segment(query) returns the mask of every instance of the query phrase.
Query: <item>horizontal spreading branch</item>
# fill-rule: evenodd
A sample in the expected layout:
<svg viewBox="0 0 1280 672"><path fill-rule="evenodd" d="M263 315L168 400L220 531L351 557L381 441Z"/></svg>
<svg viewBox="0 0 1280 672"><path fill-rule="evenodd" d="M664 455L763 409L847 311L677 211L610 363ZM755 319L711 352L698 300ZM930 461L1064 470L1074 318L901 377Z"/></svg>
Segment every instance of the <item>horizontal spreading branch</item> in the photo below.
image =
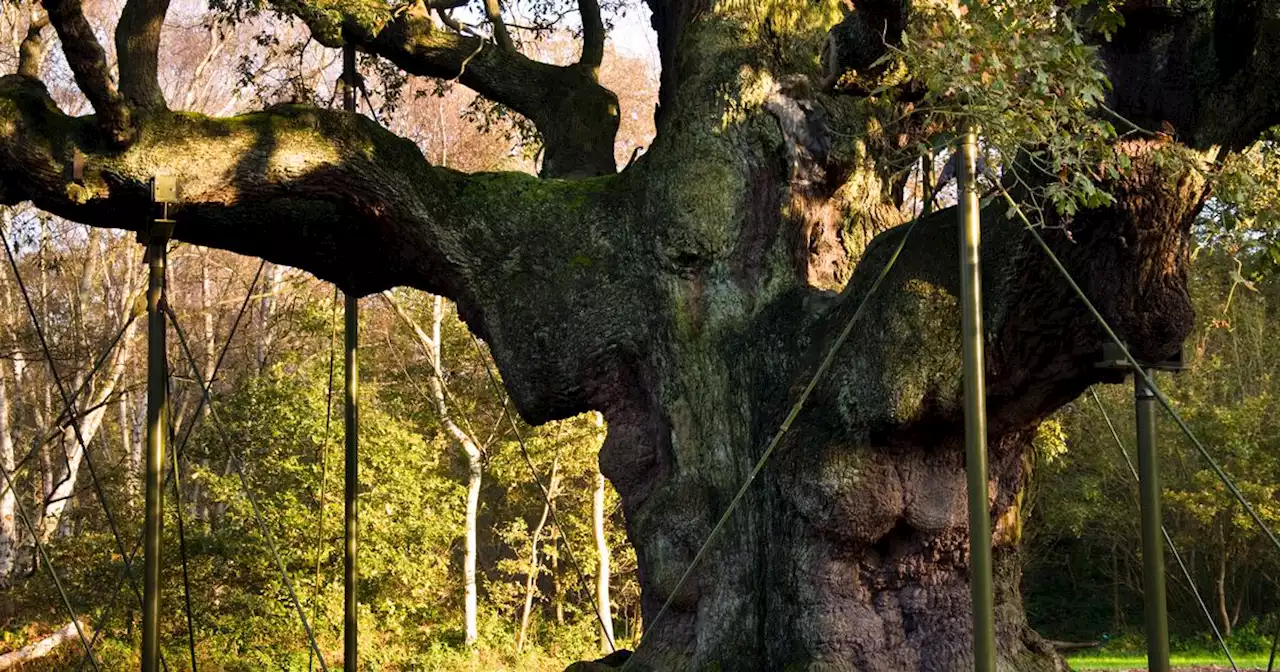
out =
<svg viewBox="0 0 1280 672"><path fill-rule="evenodd" d="M609 370L602 361L625 354L618 344L643 342L653 308L642 303L648 294L640 285L648 267L628 259L638 257L634 194L611 186L619 177L585 181L543 180L519 173L467 175L430 165L412 142L395 136L364 116L302 106L282 106L234 118L210 118L187 113L155 112L148 116L136 140L123 150L107 150L92 143L94 118L69 118L56 107L40 81L17 75L0 78L0 205L29 200L43 210L89 225L137 230L154 216L148 184L157 173L177 177L181 202L173 209L177 239L259 257L306 270L360 296L396 286L409 286L454 298L464 319L487 340L512 384L512 395L526 418L552 419L590 408L587 370Z"/></svg>
<svg viewBox="0 0 1280 672"><path fill-rule="evenodd" d="M1192 225L1207 186L1198 174L1161 163L1159 141L1126 141L1117 147L1133 160L1133 173L1110 186L1118 199L1114 205L1079 211L1067 226L1047 212L1045 239L1112 326L1144 361L1164 361L1175 355L1195 321L1186 288ZM961 392L959 288L958 211L949 207L922 220L851 341L854 345L826 384L824 394L844 425L867 428L922 427L925 432L959 421ZM1104 376L1098 365L1106 335L1020 223L999 202L982 209L982 258L988 406L992 435L1023 429L1074 398ZM872 242L835 309L816 325L815 346L820 351L844 325L907 227L898 227ZM901 393L904 378L913 382Z"/></svg>

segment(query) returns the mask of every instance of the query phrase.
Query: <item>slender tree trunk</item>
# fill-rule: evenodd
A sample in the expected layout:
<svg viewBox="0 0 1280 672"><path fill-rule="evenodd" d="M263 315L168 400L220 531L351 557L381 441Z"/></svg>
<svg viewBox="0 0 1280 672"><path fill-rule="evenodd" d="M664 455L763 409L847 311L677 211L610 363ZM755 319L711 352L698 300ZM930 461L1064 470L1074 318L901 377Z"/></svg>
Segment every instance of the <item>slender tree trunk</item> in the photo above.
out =
<svg viewBox="0 0 1280 672"><path fill-rule="evenodd" d="M207 384L215 373L214 368L217 358L217 350L213 298L212 279L209 268L210 251L206 249L203 261L200 265L200 277L201 287L200 291L202 315L203 337L205 349L204 376ZM198 520L207 521L209 517L209 509L200 479L193 479L191 494ZM206 403L201 410L201 422L208 422L211 409ZM207 471L210 465L207 459L201 458L201 467ZM222 44L222 41L215 37L215 44Z"/></svg>
<svg viewBox="0 0 1280 672"><path fill-rule="evenodd" d="M1233 627L1239 624L1239 620L1241 616L1243 605L1248 594L1245 586L1241 586L1237 596L1232 614L1231 620Z"/></svg>
<svg viewBox="0 0 1280 672"><path fill-rule="evenodd" d="M468 452L468 492L465 522L466 530L466 549L464 561L465 619L466 638L465 642L468 647L474 647L478 640L477 614L478 608L476 559L477 555L478 509L482 475L479 457Z"/></svg>
<svg viewBox="0 0 1280 672"><path fill-rule="evenodd" d="M15 515L17 494L7 480L0 483L0 489L4 490L0 497L0 586L7 585L10 574L13 570L18 540ZM11 480L15 466L15 453L11 422L11 401L3 368L0 366L0 464Z"/></svg>
<svg viewBox="0 0 1280 672"><path fill-rule="evenodd" d="M1232 621L1228 612L1226 589L1225 582L1226 584L1227 562L1226 555L1224 552L1219 559L1219 569L1216 581L1216 591L1221 628L1223 636L1228 638L1232 636Z"/></svg>
<svg viewBox="0 0 1280 672"><path fill-rule="evenodd" d="M93 409L81 415L77 409L72 409L63 432L62 440L66 451L66 472L47 497L39 529L41 540L48 541L58 530L76 487L81 464L84 458L84 449L91 445L101 425L107 409L106 403L123 377L130 359L132 337L140 321L134 319L125 329L120 341L112 355L107 368L96 375L101 377L86 401L77 403L78 408ZM86 372L72 381L67 381L69 394L83 383ZM126 319L122 309L119 320ZM59 415L51 413L49 417L57 419ZM73 425L78 425L79 437Z"/></svg>
<svg viewBox="0 0 1280 672"><path fill-rule="evenodd" d="M19 533L15 517L18 493L15 481L0 481L3 492L0 496L0 586L7 586L16 563ZM10 479L14 479L15 460L16 428L12 415L13 403L2 366L0 366L0 464ZM13 343L14 394L21 394L24 363L15 339L10 339L11 333L7 317L0 321L6 343ZM0 208L0 235L8 236L13 222L10 208ZM7 315L12 315L12 301L7 280L0 280L0 291L3 295L3 305Z"/></svg>
<svg viewBox="0 0 1280 672"><path fill-rule="evenodd" d="M68 426L63 432L61 443L66 451L65 472L48 495L39 527L39 534L42 542L46 543L57 535L66 534L64 516L72 502L84 456L84 452L75 434L75 430ZM83 419L74 421L80 426L80 431L86 446L91 446L107 409L103 407L94 410L85 415Z"/></svg>
<svg viewBox="0 0 1280 672"><path fill-rule="evenodd" d="M130 466L129 477L125 479L129 502L133 501L137 494L137 483L133 477L134 473L132 470L134 457L136 450L133 444L133 434L130 407L130 392L124 391L116 402L117 414L117 423L119 428L122 454Z"/></svg>
<svg viewBox="0 0 1280 672"><path fill-rule="evenodd" d="M446 424L466 454L468 465L468 490L465 522L466 532L466 551L464 561L465 616L466 646L473 647L478 641L476 564L477 560L478 518L479 496L482 483L482 455L474 439L449 419ZM432 386L442 418L449 418L447 401L444 396L443 383L441 328L444 312L444 297L435 296L433 306L433 332L434 354L433 369L435 373Z"/></svg>
<svg viewBox="0 0 1280 672"><path fill-rule="evenodd" d="M600 647L603 652L611 652L614 648L613 618L610 594L610 551L605 534L605 477L597 471L595 475L595 489L593 495L593 529L597 553L596 600L600 615Z"/></svg>
<svg viewBox="0 0 1280 672"><path fill-rule="evenodd" d="M468 465L467 499L465 520L464 589L464 621L467 647L473 647L478 640L476 571L479 495L482 483L483 467L483 455L476 440L455 421L447 400L443 382L441 330L444 313L444 298L433 295L432 331L429 336L389 293L383 293L383 297L401 319L412 331L427 354L433 374L430 378L430 386L439 419L445 429L465 453Z"/></svg>
<svg viewBox="0 0 1280 672"><path fill-rule="evenodd" d="M1113 611L1112 616L1112 631L1117 632L1121 630L1122 616L1120 601L1120 581L1117 545L1113 542L1111 549L1111 569L1112 587L1111 594Z"/></svg>
<svg viewBox="0 0 1280 672"><path fill-rule="evenodd" d="M278 307L278 293L283 283L285 267L277 264L269 264L267 288L258 313L258 323L257 360L260 371L266 367L274 339L273 319Z"/></svg>
<svg viewBox="0 0 1280 672"><path fill-rule="evenodd" d="M563 593L560 579L559 562L561 541L563 537L563 531L557 526L553 530L555 551L551 558L551 570L553 589L553 599L555 616L557 625L563 626L565 622L565 615Z"/></svg>
<svg viewBox="0 0 1280 672"><path fill-rule="evenodd" d="M526 574L525 589L525 596L521 614L521 620L516 645L517 653L522 652L526 641L539 574L539 548L542 534L545 528L556 492L558 456L553 459L550 474L549 501L544 501L541 515L537 524L532 532L530 546L530 558Z"/></svg>

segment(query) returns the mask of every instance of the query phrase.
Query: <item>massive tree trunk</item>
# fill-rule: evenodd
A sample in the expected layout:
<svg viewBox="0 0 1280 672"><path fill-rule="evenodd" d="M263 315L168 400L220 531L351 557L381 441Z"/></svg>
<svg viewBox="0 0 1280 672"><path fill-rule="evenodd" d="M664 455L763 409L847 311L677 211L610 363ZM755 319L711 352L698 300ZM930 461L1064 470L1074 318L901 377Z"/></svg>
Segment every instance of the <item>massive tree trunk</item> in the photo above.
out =
<svg viewBox="0 0 1280 672"><path fill-rule="evenodd" d="M350 43L416 74L454 78L532 119L546 143L545 176L464 174L429 165L416 147L356 115L287 104L229 120L170 113L143 86L117 93L79 9L50 13L78 82L99 115L69 119L30 74L0 78L0 204L28 200L55 214L102 227L146 221L148 178L161 171L183 184L177 237L306 269L358 295L404 284L453 298L465 322L489 343L519 412L533 424L598 409L609 423L599 465L621 495L630 540L636 547L645 621L654 629L636 657L650 669L774 669L961 670L972 664L962 440L956 213L948 208L924 219L762 476L660 623L654 617L761 451L903 236L901 204L885 154L921 139L926 130L904 124L902 137L884 131L887 121L911 117L909 102L887 105L820 91L792 70L812 66L823 35L760 18L756 2L649 0L663 63L658 136L644 156L612 175L616 98L596 83L591 55L602 31L591 25L581 63L553 67L439 27L420 5L389 14L380 4L288 1L275 6L304 20L327 47ZM1094 383L1102 334L1020 225L994 206L983 211L991 503L997 564L998 654L1002 669L1025 672L1061 666L1024 620L1018 584L1019 507L1027 475L1025 458L1036 423ZM1149 129L1169 124L1190 150L1239 149L1280 119L1280 95L1267 77L1280 61L1280 8L1276 1L1123 5L1128 23L1101 52L1116 83L1109 107ZM1045 231L1051 246L1139 358L1160 360L1176 352L1193 318L1185 289L1189 227L1206 196L1204 180L1153 158L1174 139L1139 135L1119 145L1135 167L1110 185L1116 204L1079 213ZM158 45L143 38L123 60L155 58Z"/></svg>

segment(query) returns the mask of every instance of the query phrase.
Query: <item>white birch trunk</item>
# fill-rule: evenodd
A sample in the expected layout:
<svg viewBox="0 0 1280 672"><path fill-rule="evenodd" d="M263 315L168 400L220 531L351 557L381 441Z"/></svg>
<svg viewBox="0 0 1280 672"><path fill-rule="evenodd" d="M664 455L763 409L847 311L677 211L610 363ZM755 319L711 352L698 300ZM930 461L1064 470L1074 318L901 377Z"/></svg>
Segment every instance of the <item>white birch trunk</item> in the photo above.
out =
<svg viewBox="0 0 1280 672"><path fill-rule="evenodd" d="M429 382L441 424L459 446L463 449L468 461L467 503L465 520L464 599L465 642L468 647L474 647L478 639L476 568L478 530L477 526L479 495L482 483L483 456L475 439L460 427L452 417L446 398L443 384L441 343L440 334L444 311L444 297L433 297L433 321L432 334L428 335L403 309L389 293L383 293L383 297L393 309L401 320L409 326L426 352L434 373Z"/></svg>
<svg viewBox="0 0 1280 672"><path fill-rule="evenodd" d="M257 360L260 370L266 367L274 337L272 323L278 304L277 296L283 282L285 267L269 263L268 284L258 316L258 325Z"/></svg>
<svg viewBox="0 0 1280 672"><path fill-rule="evenodd" d="M610 565L610 551L605 534L605 477L597 470L595 475L596 483L593 495L593 529L597 553L596 598L600 619L601 651L612 652L614 648L614 638L610 591L611 570Z"/></svg>
<svg viewBox="0 0 1280 672"><path fill-rule="evenodd" d="M15 563L16 549L18 542L18 532L15 518L17 493L10 487L9 479L13 478L15 463L15 450L10 420L11 404L6 380L2 369L0 369L0 462L8 479L0 483L3 492L0 496L0 585L6 585Z"/></svg>
<svg viewBox="0 0 1280 672"><path fill-rule="evenodd" d="M126 329L111 358L109 368L97 375L103 376L101 384L95 388L84 407L94 409L81 416L71 418L63 431L64 444L67 450L66 464L67 470L63 477L46 497L46 502L39 526L39 536L42 542L48 542L59 529L75 489L84 455L84 447L91 445L101 425L107 409L105 403L111 396L126 370L130 355L132 338L139 321L134 319ZM68 393L77 388L83 380L79 379L69 386ZM79 426L79 439L74 428L71 423ZM52 412L48 417L57 418ZM122 310L120 319L125 319Z"/></svg>
<svg viewBox="0 0 1280 672"><path fill-rule="evenodd" d="M558 460L558 454L553 460L550 472L550 490L548 501L544 502L543 509L539 521L531 534L530 555L530 560L526 574L525 591L525 597L521 615L521 622L518 634L516 648L518 653L522 652L527 639L528 626L530 622L533 602L535 596L540 565L539 558L539 548L541 541L541 537L546 525L556 493Z"/></svg>

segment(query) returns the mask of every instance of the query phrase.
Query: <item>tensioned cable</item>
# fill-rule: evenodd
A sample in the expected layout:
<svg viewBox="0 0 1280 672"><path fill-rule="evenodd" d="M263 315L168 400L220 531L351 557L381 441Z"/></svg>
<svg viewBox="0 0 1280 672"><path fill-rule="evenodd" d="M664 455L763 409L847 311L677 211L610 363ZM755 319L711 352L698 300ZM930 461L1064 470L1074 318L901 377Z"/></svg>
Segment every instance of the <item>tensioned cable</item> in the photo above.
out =
<svg viewBox="0 0 1280 672"><path fill-rule="evenodd" d="M208 398L209 393L176 315L170 306L166 305L164 307L180 343L181 349L186 356L198 383L205 397L215 429L236 470L243 491L249 503L261 533L280 571L282 579L312 648L323 672L328 670L323 656L320 652L309 622L298 598L284 562L279 553L274 537L267 526L256 496L250 487L243 462L233 444L228 438L217 411Z"/></svg>
<svg viewBox="0 0 1280 672"><path fill-rule="evenodd" d="M77 401L80 394L84 392L93 378L105 365L111 353L120 341L130 325L137 317L136 313L131 312L119 331L95 362L89 373L72 396L72 402ZM49 438L35 445L22 459L17 462L11 475L17 480L28 461L40 451L44 446L61 432L60 430ZM55 422L59 422L71 415L69 422L75 422L78 418L72 413L68 413L65 409ZM6 484L0 491L0 497L7 493L9 488ZM86 414L96 409L86 409Z"/></svg>
<svg viewBox="0 0 1280 672"><path fill-rule="evenodd" d="M319 624L319 604L321 577L321 549L324 537L324 512L329 440L331 426L335 370L336 327L338 287L334 285L333 292L329 338L328 378L326 398L326 411L324 429L320 449L321 453L320 466L319 501L317 521L315 575L313 584L312 607L312 622ZM308 671L312 670L313 662L313 653L308 651Z"/></svg>
<svg viewBox="0 0 1280 672"><path fill-rule="evenodd" d="M744 497L750 485L760 473L785 434L799 415L820 380L833 364L840 349L851 335L856 324L881 284L895 265L920 218L916 216L906 228L901 240L864 296L852 316L839 334L819 366L749 474L675 586L653 620L649 623L631 655L624 663L621 670L625 672L638 657L637 655L650 633L654 632L658 623L668 610L717 535L723 528Z"/></svg>
<svg viewBox="0 0 1280 672"><path fill-rule="evenodd" d="M135 307L130 307L129 313L115 335L95 361L89 372L71 396L73 402L78 401L81 394L86 391L93 378L105 365L111 353L120 342L131 324L142 314L137 311ZM55 419L55 423L72 422L76 417L71 409L63 409L60 415ZM86 409L81 415L86 414L94 409Z"/></svg>
<svg viewBox="0 0 1280 672"><path fill-rule="evenodd" d="M1216 623L1200 593L1190 573L1170 535L1166 527L1162 524L1161 529L1167 544L1176 560L1194 597L1203 611L1215 637L1223 650L1235 672L1240 672L1235 660ZM1095 389L1091 385L1089 392L1097 405L1135 481L1140 483L1140 478L1127 450Z"/></svg>
<svg viewBox="0 0 1280 672"><path fill-rule="evenodd" d="M252 300L258 283L267 263L263 258L257 268L255 274L251 280L248 290L235 317L207 381L210 389L218 374L232 344L233 339ZM181 455L194 432L207 399L208 395L202 393L193 412L192 421L188 426L182 442L177 448L177 452Z"/></svg>
<svg viewBox="0 0 1280 672"><path fill-rule="evenodd" d="M1256 512L1228 475L1195 435L1164 393L1156 386L1153 380L1133 356L1127 347L1105 320L1021 209L1001 183L996 182L996 187L1039 245L1047 254L1054 265L1108 336L1119 348L1137 376L1141 378L1167 412L1175 421L1228 490L1243 507L1258 527L1276 548L1280 551L1280 541Z"/></svg>
<svg viewBox="0 0 1280 672"><path fill-rule="evenodd" d="M125 564L126 576L141 606L143 597L137 586L130 561L125 552L125 547L105 492L102 487L88 447L79 423L72 421L71 426L81 450L83 459L89 471L96 494L103 508L105 516L117 547L117 550ZM73 403L60 376L57 371L56 364L17 263L15 255L6 235L0 234L6 254L22 296L40 345L45 357L52 377L65 406L69 409L74 409ZM69 411L68 416L74 418L74 411Z"/></svg>
<svg viewBox="0 0 1280 672"><path fill-rule="evenodd" d="M237 314L233 321L210 375L209 386L216 379L219 372L249 305L253 298L256 287L266 264L265 258L259 265ZM200 414L207 396L203 394L197 401L193 416L183 440L174 452L180 458L200 419ZM98 619L98 623L107 623L113 614L118 592L126 577L122 571L116 583L107 606L100 614L106 617ZM141 530L128 557L131 562L136 556L142 542L143 531ZM96 644L102 630L101 626L94 633L92 642ZM77 672L83 668L84 658L77 668ZM168 486L167 479L163 486ZM166 479L173 475L167 474ZM161 663L165 662L162 655Z"/></svg>
<svg viewBox="0 0 1280 672"><path fill-rule="evenodd" d="M95 670L101 670L91 644L84 632L76 612L50 558L29 518L26 514L24 505L21 497L15 497L16 510L21 521L31 536L37 551L43 560L53 580L65 608L69 614L80 641L87 657ZM8 471L0 464L0 473L4 478L7 488L13 488L13 481Z"/></svg>
<svg viewBox="0 0 1280 672"><path fill-rule="evenodd" d="M506 396L489 364L489 359L483 352L475 335L468 331L474 345L485 367L486 373L497 398L516 438L525 462L543 497L554 524L565 541L566 558L570 561L578 578L580 587L588 597L593 606L598 621L606 633L612 630L604 623L603 607L592 594L586 583L585 575L573 552L568 540L566 528L561 525L548 488L542 483L525 442L506 401ZM605 637L611 651L617 651L612 637Z"/></svg>
<svg viewBox="0 0 1280 672"><path fill-rule="evenodd" d="M179 458L176 450L172 449L176 442L176 430L174 424L174 415L171 408L164 411L168 418L168 436L172 461L172 477L174 488L174 500L179 540L180 558L183 582L184 609L187 623L188 645L193 672L198 672L196 655L195 632L188 565L187 544L186 540ZM167 398L171 402L173 396L170 384L171 378L166 378Z"/></svg>

